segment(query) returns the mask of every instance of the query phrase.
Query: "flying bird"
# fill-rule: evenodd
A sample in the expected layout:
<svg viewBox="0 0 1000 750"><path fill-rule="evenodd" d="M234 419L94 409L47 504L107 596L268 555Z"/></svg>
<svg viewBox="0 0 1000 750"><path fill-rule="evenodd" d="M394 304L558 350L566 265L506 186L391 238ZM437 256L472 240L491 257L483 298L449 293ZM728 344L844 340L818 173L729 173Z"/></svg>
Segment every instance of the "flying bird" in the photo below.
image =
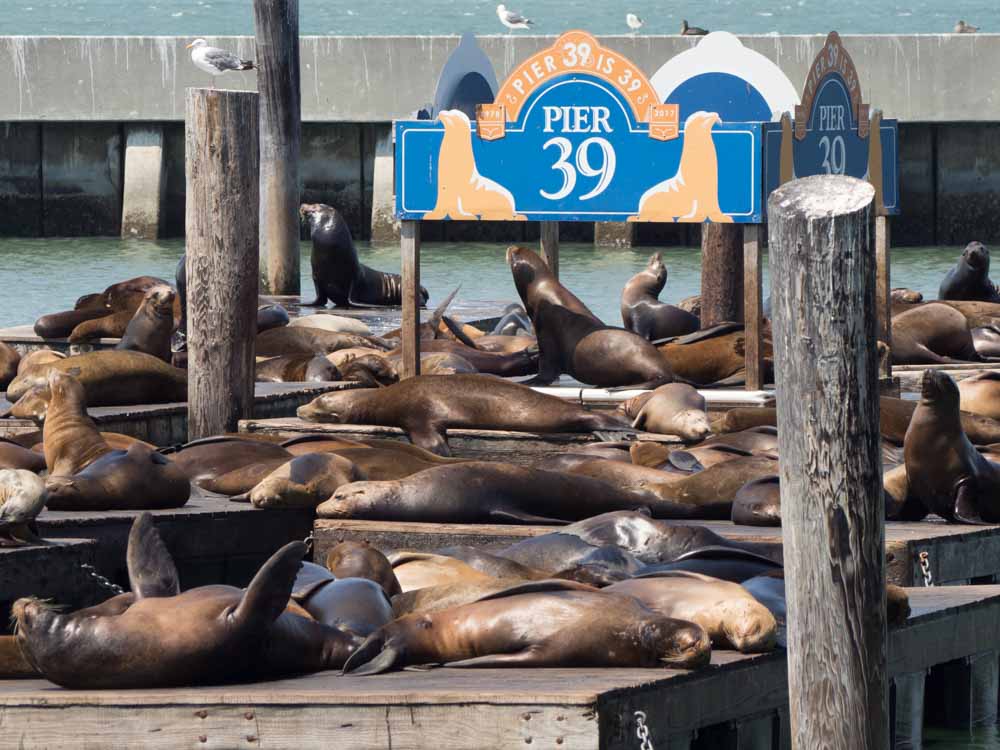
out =
<svg viewBox="0 0 1000 750"><path fill-rule="evenodd" d="M518 12L506 9L504 4L497 5L497 14L502 24L507 28L511 30L518 29L528 29L533 25L532 21L526 18Z"/></svg>
<svg viewBox="0 0 1000 750"><path fill-rule="evenodd" d="M197 67L213 76L213 88L215 87L214 78L229 71L242 71L255 69L254 62L242 59L237 55L217 47L209 46L205 39L199 38L188 44L187 48L191 49L191 59Z"/></svg>
<svg viewBox="0 0 1000 750"><path fill-rule="evenodd" d="M963 20L959 20L954 28L954 33L975 33L979 31L979 27L977 27L967 23Z"/></svg>
<svg viewBox="0 0 1000 750"><path fill-rule="evenodd" d="M707 30L697 27L689 26L687 20L682 20L681 31L681 35L690 36L703 36L709 33Z"/></svg>
<svg viewBox="0 0 1000 750"><path fill-rule="evenodd" d="M627 13L626 18L626 22L633 34L637 33L644 23L643 19L639 18L635 13Z"/></svg>

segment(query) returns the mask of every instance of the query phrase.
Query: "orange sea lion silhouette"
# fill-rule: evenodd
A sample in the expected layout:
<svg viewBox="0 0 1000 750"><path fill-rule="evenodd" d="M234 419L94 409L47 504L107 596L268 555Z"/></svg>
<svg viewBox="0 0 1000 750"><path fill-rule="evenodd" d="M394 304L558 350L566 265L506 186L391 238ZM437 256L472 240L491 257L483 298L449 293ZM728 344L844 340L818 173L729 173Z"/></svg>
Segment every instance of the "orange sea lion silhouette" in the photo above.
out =
<svg viewBox="0 0 1000 750"><path fill-rule="evenodd" d="M479 174L475 162L472 146L470 119L460 110L447 110L440 113L439 118L445 129L438 157L438 192L436 205L433 210L422 217L426 220L439 220L447 218L454 220L525 220L525 216L516 214L513 195L500 184Z"/></svg>
<svg viewBox="0 0 1000 750"><path fill-rule="evenodd" d="M680 164L676 174L646 191L640 199L638 214L627 221L673 222L681 220L689 222L701 222L708 220L718 223L732 223L732 218L721 211L718 200L718 163L712 135L712 127L721 120L717 113L698 111L689 116L686 121Z"/></svg>

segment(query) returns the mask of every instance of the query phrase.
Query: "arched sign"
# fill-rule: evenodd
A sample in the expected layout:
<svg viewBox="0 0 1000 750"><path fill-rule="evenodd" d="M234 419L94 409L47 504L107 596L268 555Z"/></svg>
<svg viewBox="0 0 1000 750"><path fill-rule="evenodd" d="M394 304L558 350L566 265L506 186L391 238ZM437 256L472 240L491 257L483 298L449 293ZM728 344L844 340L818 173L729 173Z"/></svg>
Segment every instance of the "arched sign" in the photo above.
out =
<svg viewBox="0 0 1000 750"><path fill-rule="evenodd" d="M761 219L761 126L759 122L721 122L718 113L702 110L680 114L678 106L662 104L646 75L627 59L583 31L572 31L519 65L500 88L493 103L479 106L475 122L460 110L441 111L435 121L396 122L396 215L403 220L484 220L718 222L758 223Z"/></svg>

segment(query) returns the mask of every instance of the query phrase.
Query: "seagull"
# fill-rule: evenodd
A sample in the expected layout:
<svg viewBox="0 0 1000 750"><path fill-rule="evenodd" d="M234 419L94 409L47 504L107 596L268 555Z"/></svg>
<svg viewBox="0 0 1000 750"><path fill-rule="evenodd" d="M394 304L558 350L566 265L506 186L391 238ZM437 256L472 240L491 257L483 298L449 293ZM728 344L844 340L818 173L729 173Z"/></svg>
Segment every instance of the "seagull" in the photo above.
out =
<svg viewBox="0 0 1000 750"><path fill-rule="evenodd" d="M633 13L627 13L626 18L626 22L633 34L637 33L644 23L643 20Z"/></svg>
<svg viewBox="0 0 1000 750"><path fill-rule="evenodd" d="M979 31L979 27L968 24L963 20L959 20L954 28L954 33L975 33Z"/></svg>
<svg viewBox="0 0 1000 750"><path fill-rule="evenodd" d="M205 39L199 38L187 45L187 49L192 49L191 56L192 60L197 67L213 76L213 88L215 88L214 77L230 71L242 71L255 69L253 61L244 60L234 54L220 48L209 46Z"/></svg>
<svg viewBox="0 0 1000 750"><path fill-rule="evenodd" d="M707 30L697 27L689 26L687 20L682 20L681 31L681 35L690 36L703 36L709 33Z"/></svg>
<svg viewBox="0 0 1000 750"><path fill-rule="evenodd" d="M507 10L504 4L497 5L497 14L502 24L507 28L511 30L518 29L528 29L533 25L532 21L522 16L519 12Z"/></svg>

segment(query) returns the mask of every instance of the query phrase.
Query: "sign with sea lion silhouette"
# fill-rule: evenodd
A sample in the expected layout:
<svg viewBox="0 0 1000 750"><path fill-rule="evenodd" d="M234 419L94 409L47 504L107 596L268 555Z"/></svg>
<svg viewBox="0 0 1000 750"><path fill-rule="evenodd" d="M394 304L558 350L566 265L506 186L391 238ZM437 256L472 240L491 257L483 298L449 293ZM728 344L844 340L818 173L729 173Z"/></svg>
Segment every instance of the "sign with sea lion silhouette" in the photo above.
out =
<svg viewBox="0 0 1000 750"><path fill-rule="evenodd" d="M841 174L867 180L876 188L875 207L879 215L899 214L898 147L897 121L883 118L880 111L871 109L862 99L860 78L853 61L836 32L831 32L811 65L804 85L800 104L783 114L780 123L765 124L764 191L767 196L781 184L795 178L823 174Z"/></svg>
<svg viewBox="0 0 1000 750"><path fill-rule="evenodd" d="M459 110L441 111L435 121L398 121L396 125L396 214L402 220L481 220L713 222L759 223L761 219L761 171L762 125L758 122L721 122L717 113L702 110L681 114L677 106L660 101L645 74L630 61L583 31L571 31L520 64L501 86L493 103L478 106L475 121Z"/></svg>

